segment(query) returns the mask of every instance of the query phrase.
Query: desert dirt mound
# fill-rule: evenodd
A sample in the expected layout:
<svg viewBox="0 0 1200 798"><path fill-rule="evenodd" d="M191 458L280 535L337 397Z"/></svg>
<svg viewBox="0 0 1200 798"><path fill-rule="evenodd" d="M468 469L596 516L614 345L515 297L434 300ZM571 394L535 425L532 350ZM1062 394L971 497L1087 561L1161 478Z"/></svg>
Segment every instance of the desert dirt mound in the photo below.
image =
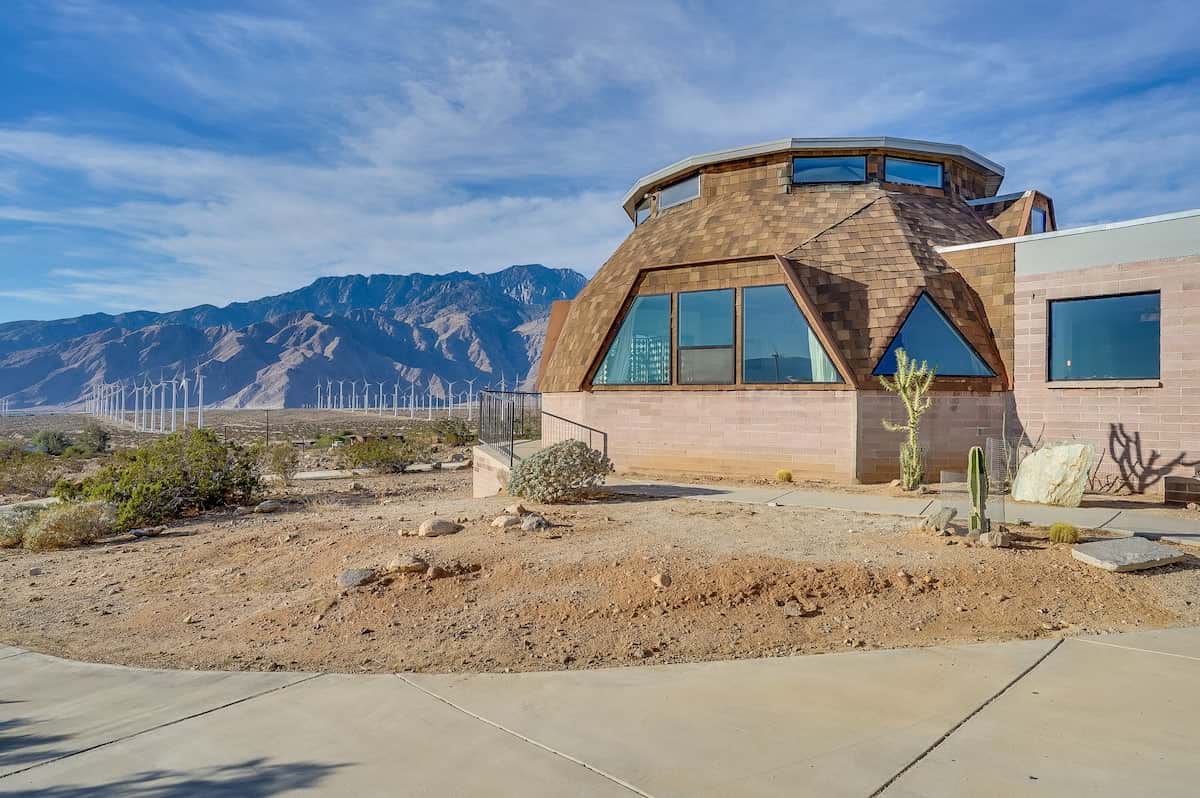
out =
<svg viewBox="0 0 1200 798"><path fill-rule="evenodd" d="M268 515L215 514L177 524L160 537L52 553L0 552L0 642L79 659L157 667L331 671L515 671L692 661L1050 636L1200 622L1193 600L1200 582L1195 560L1150 573L1112 575L1073 561L1069 549L1029 535L1013 549L991 550L913 532L911 519L795 508L769 508L682 499L652 500L613 497L580 504L536 508L555 526L531 532L491 527L507 500L469 498L469 472L431 473L301 485L290 494L284 511ZM436 538L401 536L435 515L462 524L461 532ZM411 556L437 567L437 573L385 573L389 562ZM374 569L378 577L351 589L338 586L339 574L357 568Z"/></svg>

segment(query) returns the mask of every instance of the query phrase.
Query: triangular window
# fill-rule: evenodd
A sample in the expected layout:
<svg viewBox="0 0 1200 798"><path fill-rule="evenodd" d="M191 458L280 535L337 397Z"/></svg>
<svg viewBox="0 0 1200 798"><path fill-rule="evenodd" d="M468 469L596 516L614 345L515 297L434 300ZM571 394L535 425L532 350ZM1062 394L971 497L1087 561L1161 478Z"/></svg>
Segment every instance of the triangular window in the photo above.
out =
<svg viewBox="0 0 1200 798"><path fill-rule="evenodd" d="M671 296L665 295L641 295L635 298L592 381L594 385L670 384L671 322Z"/></svg>
<svg viewBox="0 0 1200 798"><path fill-rule="evenodd" d="M896 369L896 350L903 348L910 358L916 362L927 361L939 377L992 377L996 374L981 358L927 293L922 293L913 307L873 372L874 376L894 374Z"/></svg>

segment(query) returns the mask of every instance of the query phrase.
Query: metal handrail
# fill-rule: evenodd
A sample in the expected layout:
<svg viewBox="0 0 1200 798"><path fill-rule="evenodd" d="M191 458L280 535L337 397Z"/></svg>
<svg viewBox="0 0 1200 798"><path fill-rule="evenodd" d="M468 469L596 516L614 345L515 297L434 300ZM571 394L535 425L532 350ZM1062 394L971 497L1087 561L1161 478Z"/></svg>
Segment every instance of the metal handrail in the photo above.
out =
<svg viewBox="0 0 1200 798"><path fill-rule="evenodd" d="M481 445L489 448L508 459L510 469L522 456L518 449L527 448L537 451L548 441L555 443L566 440L579 440L608 456L608 441L606 432L541 409L541 394L533 392L505 392L486 390L479 393L479 440Z"/></svg>

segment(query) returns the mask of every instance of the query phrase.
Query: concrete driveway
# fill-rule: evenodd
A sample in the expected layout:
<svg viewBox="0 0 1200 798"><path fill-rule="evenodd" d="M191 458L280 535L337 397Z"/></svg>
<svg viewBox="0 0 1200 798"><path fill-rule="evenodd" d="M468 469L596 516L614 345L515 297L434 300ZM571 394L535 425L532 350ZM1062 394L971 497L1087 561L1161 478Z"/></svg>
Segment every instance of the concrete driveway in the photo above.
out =
<svg viewBox="0 0 1200 798"><path fill-rule="evenodd" d="M1105 636L605 670L498 675L358 675L150 671L72 662L0 646L0 793L60 798L100 795L164 798L204 795L244 797L307 794L346 796L834 796L1195 795L1200 776L1196 734L1200 708L1200 628Z"/></svg>

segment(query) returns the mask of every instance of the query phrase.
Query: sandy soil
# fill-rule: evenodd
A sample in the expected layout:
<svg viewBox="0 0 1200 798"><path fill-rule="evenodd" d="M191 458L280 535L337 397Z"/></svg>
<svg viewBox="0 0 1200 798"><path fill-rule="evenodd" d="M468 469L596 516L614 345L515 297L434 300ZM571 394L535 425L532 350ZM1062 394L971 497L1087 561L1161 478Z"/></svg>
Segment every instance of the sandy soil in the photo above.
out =
<svg viewBox="0 0 1200 798"><path fill-rule="evenodd" d="M217 514L180 523L160 538L116 541L81 550L52 553L0 552L0 642L80 659L148 666L356 671L494 671L597 667L1034 637L1200 623L1200 561L1138 574L1108 574L1072 561L1068 548L1032 539L1011 550L989 550L911 531L911 520L840 512L674 500L601 499L584 504L540 508L557 527L538 533L496 530L488 525L507 500L469 498L469 471L372 477L357 491L346 481L304 484L294 491L289 509L273 516ZM396 555L412 553L462 574L444 579L397 575L346 592L335 579L347 567L382 567ZM437 539L400 536L433 514L464 521L462 533ZM650 581L659 572L672 578L666 589Z"/></svg>

